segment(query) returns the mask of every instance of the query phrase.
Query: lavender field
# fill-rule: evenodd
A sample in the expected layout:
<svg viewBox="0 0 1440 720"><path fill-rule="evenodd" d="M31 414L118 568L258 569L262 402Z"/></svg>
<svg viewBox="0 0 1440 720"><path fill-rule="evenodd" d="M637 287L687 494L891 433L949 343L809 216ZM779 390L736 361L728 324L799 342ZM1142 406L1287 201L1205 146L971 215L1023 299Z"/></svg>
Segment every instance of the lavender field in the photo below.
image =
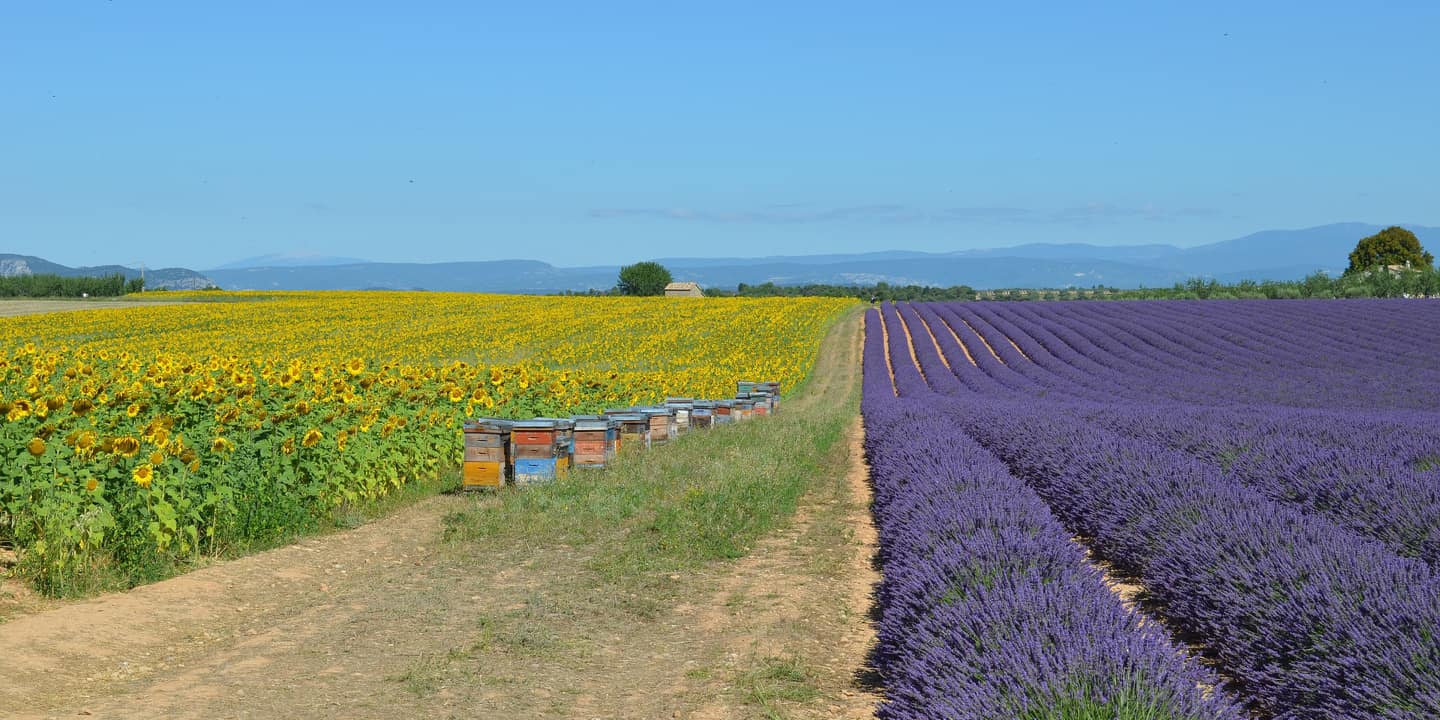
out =
<svg viewBox="0 0 1440 720"><path fill-rule="evenodd" d="M883 575L877 664L887 689L882 718L1099 718L1171 720L1210 718L1440 718L1440 348L1440 301L1357 300L1272 302L992 303L885 305L867 316L863 402ZM1114 590L1118 583L1142 587L1137 604Z"/></svg>

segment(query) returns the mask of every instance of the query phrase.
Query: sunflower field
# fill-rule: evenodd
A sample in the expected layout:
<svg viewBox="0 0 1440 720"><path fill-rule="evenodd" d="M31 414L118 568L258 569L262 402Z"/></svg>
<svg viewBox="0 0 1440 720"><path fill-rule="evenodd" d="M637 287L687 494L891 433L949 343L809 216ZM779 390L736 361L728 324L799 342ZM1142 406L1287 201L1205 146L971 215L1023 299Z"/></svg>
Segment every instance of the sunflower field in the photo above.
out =
<svg viewBox="0 0 1440 720"><path fill-rule="evenodd" d="M492 296L461 293L174 293L182 304L0 318L0 547L16 551L18 572L44 592L63 593L144 582L198 559L269 546L333 521L340 509L371 505L415 480L430 479L460 459L460 423L466 417L567 415L661 400L664 396L729 397L737 379L774 379L791 389L807 376L826 328L853 301L830 299L702 299Z"/></svg>

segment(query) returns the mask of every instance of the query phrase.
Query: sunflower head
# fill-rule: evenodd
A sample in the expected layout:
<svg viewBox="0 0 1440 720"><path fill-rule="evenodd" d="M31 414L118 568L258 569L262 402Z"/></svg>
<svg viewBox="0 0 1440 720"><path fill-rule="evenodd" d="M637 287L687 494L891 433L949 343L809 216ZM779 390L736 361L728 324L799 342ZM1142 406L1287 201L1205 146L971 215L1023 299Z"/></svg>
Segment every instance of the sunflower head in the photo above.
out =
<svg viewBox="0 0 1440 720"><path fill-rule="evenodd" d="M38 437L33 437L26 445L27 451L33 456L38 458L45 454L47 447L46 442L42 439Z"/></svg>
<svg viewBox="0 0 1440 720"><path fill-rule="evenodd" d="M318 429L310 428L305 434L302 439L302 446L308 448L314 447L317 444L323 439L323 434Z"/></svg>
<svg viewBox="0 0 1440 720"><path fill-rule="evenodd" d="M140 443L136 438L126 436L114 438L112 445L114 452L125 457L133 457L138 454L140 447Z"/></svg>
<svg viewBox="0 0 1440 720"><path fill-rule="evenodd" d="M143 488L149 487L154 477L153 467L149 464L141 464L132 471L132 478L136 484Z"/></svg>

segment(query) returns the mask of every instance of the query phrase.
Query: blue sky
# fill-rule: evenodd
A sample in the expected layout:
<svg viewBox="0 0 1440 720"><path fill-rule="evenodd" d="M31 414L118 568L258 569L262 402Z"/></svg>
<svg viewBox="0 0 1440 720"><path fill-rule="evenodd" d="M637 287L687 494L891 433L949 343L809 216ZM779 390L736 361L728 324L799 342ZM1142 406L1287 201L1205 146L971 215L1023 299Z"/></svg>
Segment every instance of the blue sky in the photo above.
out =
<svg viewBox="0 0 1440 720"><path fill-rule="evenodd" d="M135 263L203 268L264 253L315 253L395 262L532 258L563 265L611 264L661 256L739 256L902 249L938 251L1037 242L1200 244L1265 230L1348 221L1440 225L1440 54L1434 47L1440 2L699 3L277 2L214 3L74 0L0 5L0 251L33 254L68 264Z"/></svg>

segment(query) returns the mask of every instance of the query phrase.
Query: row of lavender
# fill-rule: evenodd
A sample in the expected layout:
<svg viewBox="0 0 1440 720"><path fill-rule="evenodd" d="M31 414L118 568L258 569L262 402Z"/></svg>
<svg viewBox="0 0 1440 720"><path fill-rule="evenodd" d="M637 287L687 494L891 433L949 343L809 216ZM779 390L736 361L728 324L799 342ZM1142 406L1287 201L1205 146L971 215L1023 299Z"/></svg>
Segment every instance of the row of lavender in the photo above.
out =
<svg viewBox="0 0 1440 720"><path fill-rule="evenodd" d="M1417 462L1437 446L1426 412L1395 413L1384 408L1394 393L1349 393L1349 387L1375 387L1374 376L1404 371L1410 379L1434 377L1422 351L1369 359L1370 368L1332 394L1362 431L1341 441L1389 440L1387 466L1377 469L1342 457L1300 464L1306 469L1274 479L1274 472L1336 434L1323 425L1337 420L1337 410L1310 411L1276 407L1277 417L1311 420L1292 435L1243 403L1252 390L1274 403L1319 407L1324 394L1285 380L1339 369L1341 352L1309 359L1335 333L1352 333L1359 347L1384 346L1382 330L1425 351L1437 337L1405 337L1412 317L1390 326L1360 317L1324 317L1330 329L1308 339L1299 318L1265 318L1279 358L1268 365L1245 351L1244 315L1227 307L1213 323L1183 304L1114 305L1102 312L1063 306L1053 312L1006 305L886 307L895 389L972 435L1042 496L1067 527L1085 535L1099 553L1144 582L1156 607L1174 626L1205 644L1255 714L1278 717L1440 717L1440 588L1425 561L1433 561L1435 474ZM1391 472L1403 475L1420 502L1381 490ZM1390 511L1406 518L1405 529L1388 535L1383 520ZM1221 468L1235 436L1253 443ZM1233 438L1222 430L1227 411L1242 419ZM1217 360L1231 349L1243 360L1228 372ZM1128 415L1148 399L1150 414ZM1187 432L1186 418L1202 421Z"/></svg>
<svg viewBox="0 0 1440 720"><path fill-rule="evenodd" d="M902 318L933 333L947 356L964 352L945 348L971 334L975 345L996 347L998 357L979 354L977 367L955 369L961 383L979 392L996 387L1045 398L1049 404L1062 400L1092 421L1131 437L1157 442L1220 466L1225 475L1271 498L1329 518L1365 536L1381 540L1396 556L1420 558L1432 566L1440 565L1440 415L1419 411L1300 409L1274 405L1221 403L1250 396L1238 388L1246 382L1272 386L1295 372L1293 362L1277 363L1267 372L1251 367L1231 373L1232 382L1172 366L1188 356L1105 353L1090 341L1114 340L1121 331L1113 327L1087 326L1063 312L1043 316L1027 308L972 308L964 306L901 307ZM1413 368L1396 367L1380 356L1370 358L1368 372L1332 376L1330 382L1311 384L1312 399L1350 378L1391 377L1408 386L1415 382ZM1208 328L1194 318L1186 320L1197 335ZM1159 371L1143 366L1146 359L1162 367ZM1440 357L1440 343L1435 344L1433 357Z"/></svg>
<svg viewBox="0 0 1440 720"><path fill-rule="evenodd" d="M894 396L879 325L873 317L866 325L864 406L884 578L879 594L883 611L876 657L886 682L886 701L879 715L892 719L1113 717L1137 720L1198 720L1242 717L1224 695L1205 690L1218 682L1152 626L1143 626L1106 587L1099 572L1086 565L1084 552L1039 498L932 403ZM914 367L896 369L912 385L920 385Z"/></svg>

